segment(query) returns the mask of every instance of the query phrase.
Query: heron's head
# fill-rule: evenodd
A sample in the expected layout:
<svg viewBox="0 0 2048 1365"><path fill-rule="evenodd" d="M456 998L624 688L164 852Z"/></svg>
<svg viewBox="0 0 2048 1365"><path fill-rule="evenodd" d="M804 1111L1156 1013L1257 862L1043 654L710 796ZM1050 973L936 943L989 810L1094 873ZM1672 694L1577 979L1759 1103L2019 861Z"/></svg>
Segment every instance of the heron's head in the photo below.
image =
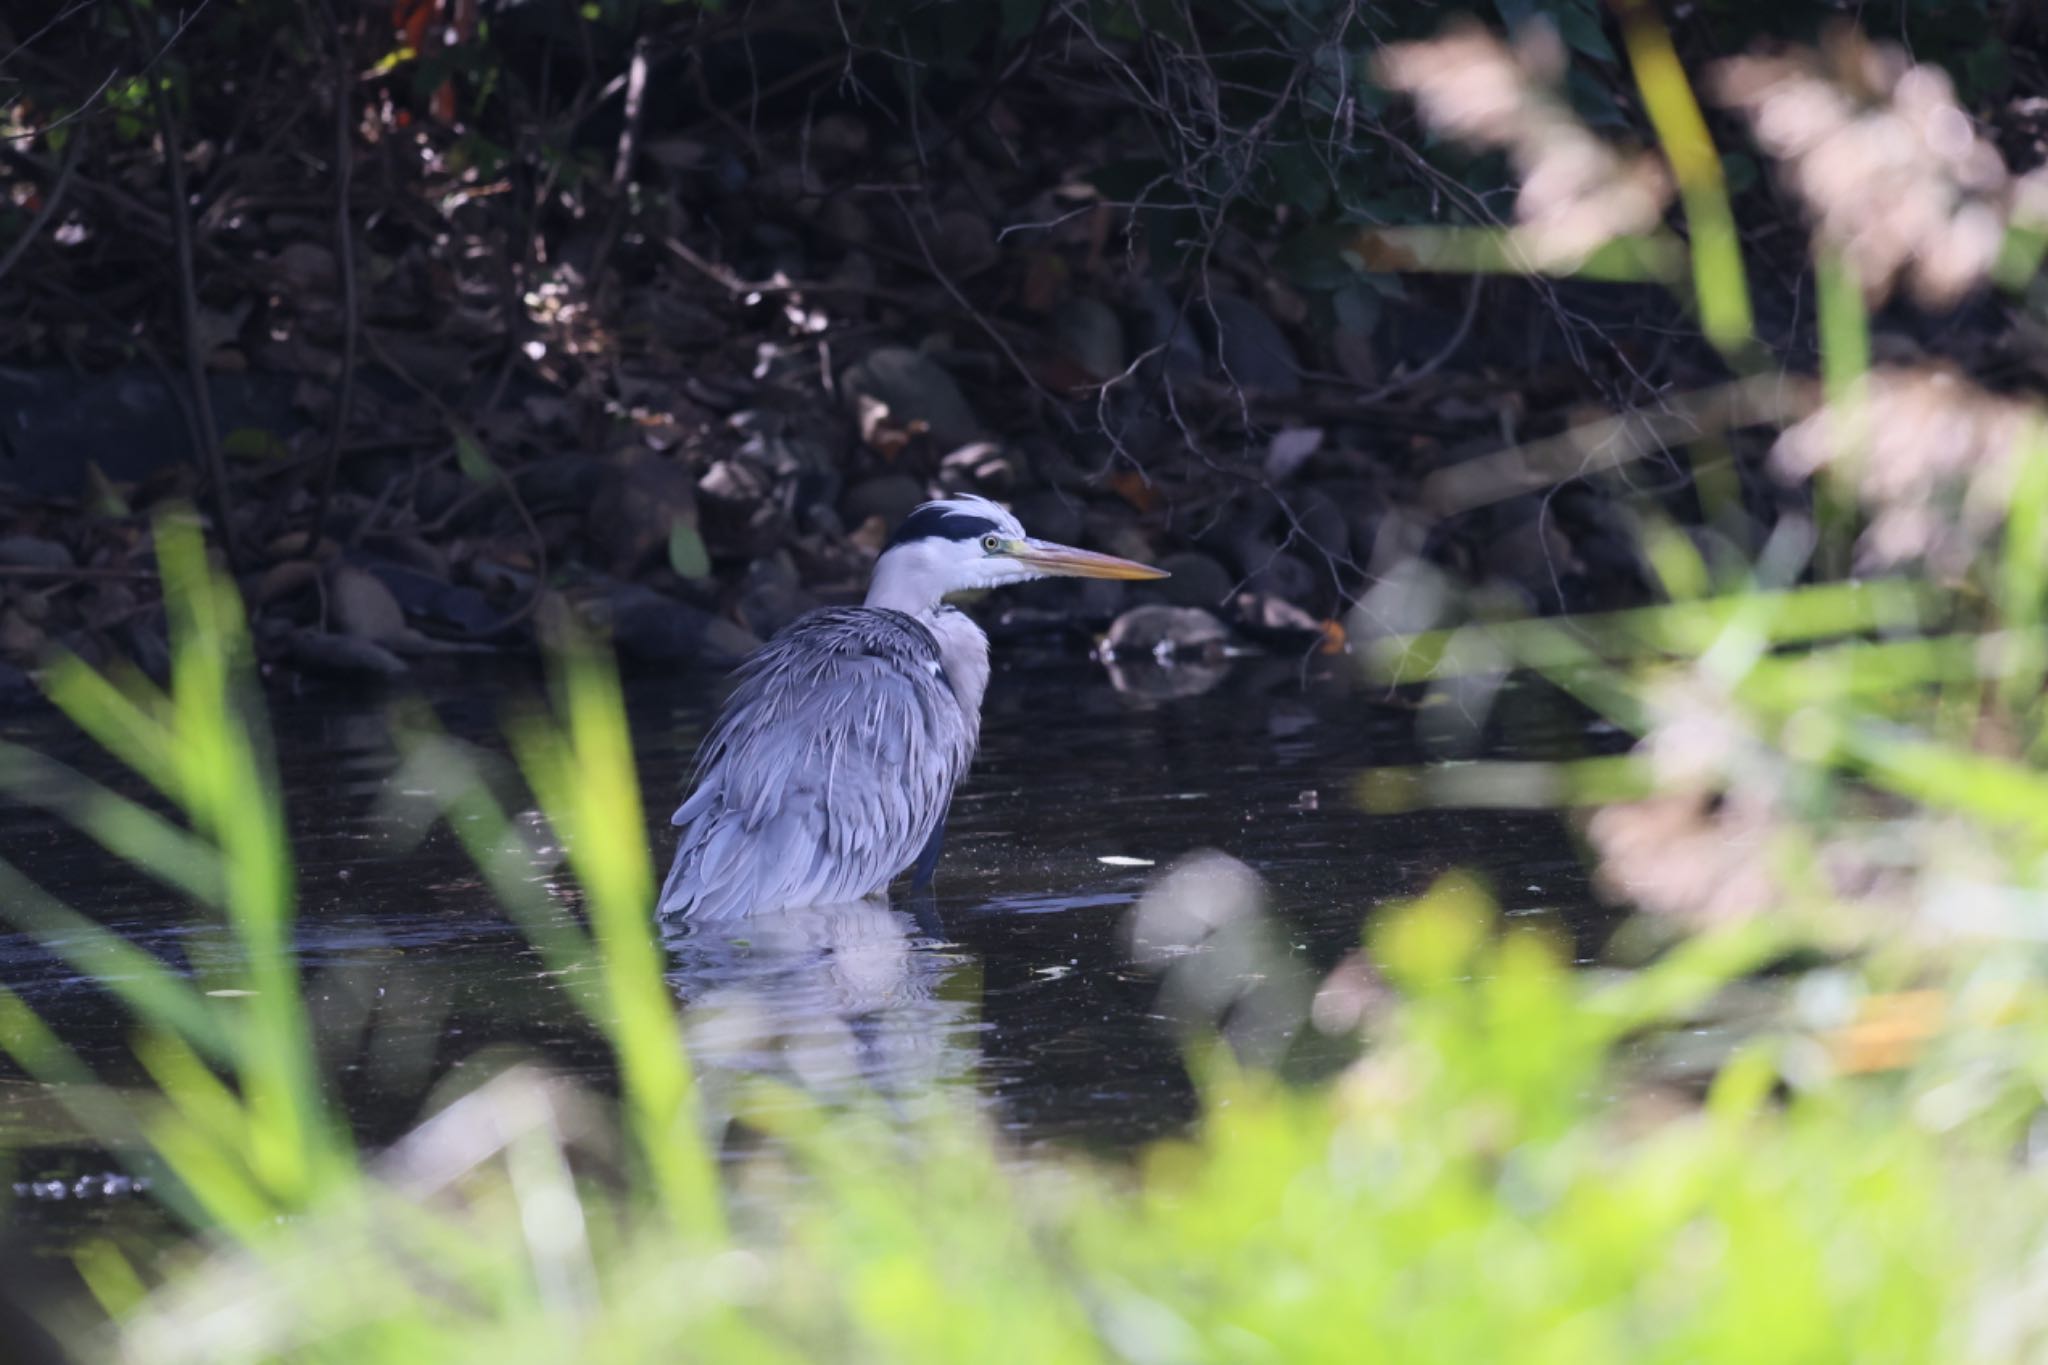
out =
<svg viewBox="0 0 2048 1365"><path fill-rule="evenodd" d="M927 610L948 594L1056 576L1135 580L1167 577L1164 571L1132 561L1029 537L1014 516L997 504L979 496L965 495L923 504L904 520L877 563L867 604L911 611Z"/></svg>

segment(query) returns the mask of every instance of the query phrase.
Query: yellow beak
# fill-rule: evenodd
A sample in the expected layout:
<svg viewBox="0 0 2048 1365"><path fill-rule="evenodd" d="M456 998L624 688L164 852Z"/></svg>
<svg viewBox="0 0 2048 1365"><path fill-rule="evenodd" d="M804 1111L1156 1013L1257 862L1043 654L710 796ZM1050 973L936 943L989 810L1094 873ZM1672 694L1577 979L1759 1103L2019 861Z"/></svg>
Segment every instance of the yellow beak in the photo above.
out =
<svg viewBox="0 0 2048 1365"><path fill-rule="evenodd" d="M1025 539L1010 543L1009 555L1049 575L1122 580L1151 580L1171 576L1166 571L1131 560L1035 539Z"/></svg>

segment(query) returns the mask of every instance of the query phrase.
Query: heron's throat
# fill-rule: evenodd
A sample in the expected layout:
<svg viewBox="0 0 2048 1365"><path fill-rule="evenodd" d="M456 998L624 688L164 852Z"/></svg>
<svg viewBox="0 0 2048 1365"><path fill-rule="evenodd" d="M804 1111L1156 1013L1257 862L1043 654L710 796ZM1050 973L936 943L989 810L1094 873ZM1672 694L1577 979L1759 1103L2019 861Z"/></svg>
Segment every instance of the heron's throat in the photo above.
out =
<svg viewBox="0 0 2048 1365"><path fill-rule="evenodd" d="M877 562L865 601L866 607L894 610L924 619L938 610L947 587L943 566L925 545L915 544L895 548L883 554Z"/></svg>

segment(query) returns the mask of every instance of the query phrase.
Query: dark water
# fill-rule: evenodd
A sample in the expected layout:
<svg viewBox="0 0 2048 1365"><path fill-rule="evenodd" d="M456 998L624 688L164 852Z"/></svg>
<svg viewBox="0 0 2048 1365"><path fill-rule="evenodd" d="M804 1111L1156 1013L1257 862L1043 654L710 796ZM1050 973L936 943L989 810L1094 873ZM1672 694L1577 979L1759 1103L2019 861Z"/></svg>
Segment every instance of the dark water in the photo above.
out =
<svg viewBox="0 0 2048 1365"><path fill-rule="evenodd" d="M1354 946L1373 908L1461 867L1481 874L1509 914L1552 914L1588 948L1605 928L1566 828L1547 813L1434 811L1368 816L1352 800L1362 772L1419 760L1416 707L1350 688L1334 661L1238 660L1199 695L1151 698L1116 686L1102 667L1070 660L1018 660L1011 651L988 692L982 758L957 800L933 897L756 919L741 937L670 935L671 972L710 1093L732 1076L769 1071L826 1094L853 1086L900 1094L939 1084L973 1088L994 1122L1020 1139L1119 1145L1181 1125L1193 1107L1175 1030L1203 1006L1163 1003L1158 977L1133 960L1125 923L1146 885L1191 851L1215 849L1245 862L1263 879L1269 960L1243 964L1245 976L1311 983ZM604 1051L490 897L445 829L421 837L394 788L385 699L330 691L271 701L300 874L303 951L324 1051L366 1144L391 1140L443 1095L521 1055L606 1083ZM200 962L226 945L158 887L36 813L0 807L0 849L14 866L77 908L173 961ZM70 1140L31 1084L0 1079L0 1149L14 1149L15 1219L62 1228L123 1192L107 1158ZM97 990L17 936L0 936L0 975L112 1081L135 1080L124 1019ZM656 855L665 862L672 798L718 694L713 683L637 678L628 689ZM1537 691L1508 689L1485 731L1487 753L1568 753L1584 745L1583 721ZM526 682L463 677L423 686L446 728L499 752L500 705ZM0 732L107 778L119 776L55 716L0 723ZM1153 693L1187 688L1192 676L1149 673L1136 681Z"/></svg>

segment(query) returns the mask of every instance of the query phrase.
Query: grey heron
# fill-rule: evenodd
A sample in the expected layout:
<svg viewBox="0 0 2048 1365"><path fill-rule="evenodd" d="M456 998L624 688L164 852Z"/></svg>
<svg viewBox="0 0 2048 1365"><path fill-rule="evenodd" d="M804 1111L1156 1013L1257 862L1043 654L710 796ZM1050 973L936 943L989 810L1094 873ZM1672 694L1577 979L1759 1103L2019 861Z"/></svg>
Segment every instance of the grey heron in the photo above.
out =
<svg viewBox="0 0 2048 1365"><path fill-rule="evenodd" d="M915 862L922 882L935 860L949 803L978 746L980 709L990 670L987 637L968 615L944 601L949 594L1055 576L1131 579L1164 578L1165 572L1136 562L1031 538L1008 511L983 497L961 496L923 504L905 519L876 563L864 606L817 609L799 618L740 666L737 685L699 751L694 787L672 818L681 832L660 900L660 913L702 921L734 920L758 909L843 903L874 895Z"/></svg>

